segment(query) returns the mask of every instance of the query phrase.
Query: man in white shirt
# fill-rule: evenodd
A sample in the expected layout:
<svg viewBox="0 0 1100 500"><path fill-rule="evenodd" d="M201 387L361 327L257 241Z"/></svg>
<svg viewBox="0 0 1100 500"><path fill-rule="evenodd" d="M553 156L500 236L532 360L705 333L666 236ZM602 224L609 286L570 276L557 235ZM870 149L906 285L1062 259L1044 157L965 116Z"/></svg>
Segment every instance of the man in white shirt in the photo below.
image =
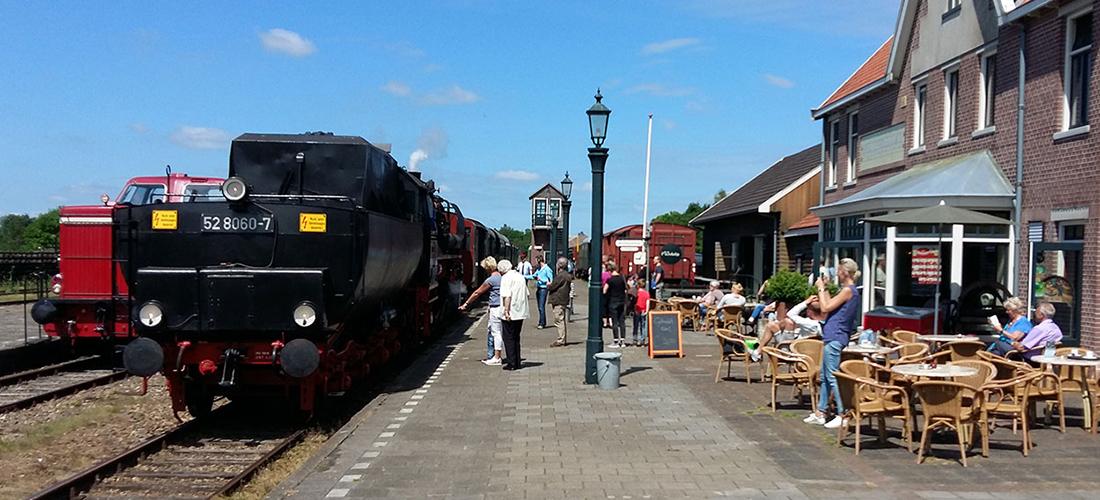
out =
<svg viewBox="0 0 1100 500"><path fill-rule="evenodd" d="M787 318L781 321L773 321L768 323L757 347L752 353L753 361L760 360L761 346L767 345L774 339L776 343L780 343L818 336L822 333L820 320L824 320L826 316L820 310L817 296L813 295L790 309L787 314ZM802 316L804 311L808 316Z"/></svg>
<svg viewBox="0 0 1100 500"><path fill-rule="evenodd" d="M518 272L525 276L531 275L533 272L533 266L528 260L526 256L523 256L520 263L518 267Z"/></svg>
<svg viewBox="0 0 1100 500"><path fill-rule="evenodd" d="M507 260L501 260L498 264L498 269L503 275L500 287L500 295L503 309L502 332L507 359L502 368L507 371L516 370L521 367L520 336L523 320L527 318L529 313L529 307L528 290L526 280L522 274L513 268L511 262Z"/></svg>

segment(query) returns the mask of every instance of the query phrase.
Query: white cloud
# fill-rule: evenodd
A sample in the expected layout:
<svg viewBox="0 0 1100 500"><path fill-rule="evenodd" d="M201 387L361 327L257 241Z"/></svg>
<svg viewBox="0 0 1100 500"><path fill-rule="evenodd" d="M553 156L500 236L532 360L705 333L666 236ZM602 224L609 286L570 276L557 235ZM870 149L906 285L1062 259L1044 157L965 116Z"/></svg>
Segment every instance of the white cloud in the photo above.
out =
<svg viewBox="0 0 1100 500"><path fill-rule="evenodd" d="M447 88L431 92L424 94L420 100L424 105L439 105L466 104L478 101L482 98L472 91L463 88L458 85L453 85Z"/></svg>
<svg viewBox="0 0 1100 500"><path fill-rule="evenodd" d="M170 140L177 145L190 149L221 149L226 147L230 140L230 136L226 131L215 128L187 126L182 126L170 135Z"/></svg>
<svg viewBox="0 0 1100 500"><path fill-rule="evenodd" d="M259 34L260 39L265 49L270 52L279 53L295 57L305 57L317 51L316 47L313 42L292 31L278 28L275 28Z"/></svg>
<svg viewBox="0 0 1100 500"><path fill-rule="evenodd" d="M593 188L592 182L590 181L585 181L585 182L581 184L580 189L582 191L587 192L591 192Z"/></svg>
<svg viewBox="0 0 1100 500"><path fill-rule="evenodd" d="M661 54L699 45L702 41L698 38L688 37L690 38L675 38L647 44L642 47L641 52L642 55L650 55Z"/></svg>
<svg viewBox="0 0 1100 500"><path fill-rule="evenodd" d="M533 172L522 170L504 170L496 173L495 177L499 179L521 181L532 181L538 179L539 175Z"/></svg>
<svg viewBox="0 0 1100 500"><path fill-rule="evenodd" d="M670 120L664 119L666 120L661 120L661 123L663 127L667 130L672 130L677 128L678 127L678 123L672 120Z"/></svg>
<svg viewBox="0 0 1100 500"><path fill-rule="evenodd" d="M408 96L412 93L412 89L405 83L397 81L390 81L381 87L381 90L392 95L404 97Z"/></svg>
<svg viewBox="0 0 1100 500"><path fill-rule="evenodd" d="M398 55L409 58L419 58L425 56L425 51L409 42L405 41L386 44L385 49Z"/></svg>
<svg viewBox="0 0 1100 500"><path fill-rule="evenodd" d="M770 85L780 88L787 89L792 88L796 85L792 80L776 75L767 73L763 75L764 80Z"/></svg>
<svg viewBox="0 0 1100 500"><path fill-rule="evenodd" d="M139 122L134 122L136 123L132 123L128 126L131 131L137 134L144 134L150 130L147 125L143 123Z"/></svg>
<svg viewBox="0 0 1100 500"><path fill-rule="evenodd" d="M452 189L449 185L442 183L438 184L437 185L437 190L441 193L448 192Z"/></svg>
<svg viewBox="0 0 1100 500"><path fill-rule="evenodd" d="M631 94L642 93L657 97L681 97L691 95L695 93L695 89L690 87L671 86L657 83L643 83L631 87L626 90L626 94Z"/></svg>

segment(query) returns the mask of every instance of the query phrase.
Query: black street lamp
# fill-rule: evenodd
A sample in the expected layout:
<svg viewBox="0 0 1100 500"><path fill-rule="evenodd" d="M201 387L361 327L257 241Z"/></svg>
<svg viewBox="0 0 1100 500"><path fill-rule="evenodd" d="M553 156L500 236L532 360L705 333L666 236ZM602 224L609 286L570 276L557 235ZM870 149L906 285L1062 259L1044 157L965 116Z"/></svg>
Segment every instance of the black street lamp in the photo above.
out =
<svg viewBox="0 0 1100 500"><path fill-rule="evenodd" d="M569 241L570 234L569 229L569 222L571 203L570 199L573 183L567 171L564 178L560 184L564 199L562 203L562 214L563 242L564 251L561 253L569 259L573 258L569 253L570 248Z"/></svg>
<svg viewBox="0 0 1100 500"><path fill-rule="evenodd" d="M601 103L602 96L598 88L595 98L596 102L586 111L590 127L590 137L595 148L588 148L588 156L591 164L592 176L592 205L591 240L589 262L591 269L589 279L588 334L586 343L585 384L597 384L595 355L603 351L603 344L601 322L601 288L602 240L604 172L609 150L602 147L606 137L607 127L611 110Z"/></svg>

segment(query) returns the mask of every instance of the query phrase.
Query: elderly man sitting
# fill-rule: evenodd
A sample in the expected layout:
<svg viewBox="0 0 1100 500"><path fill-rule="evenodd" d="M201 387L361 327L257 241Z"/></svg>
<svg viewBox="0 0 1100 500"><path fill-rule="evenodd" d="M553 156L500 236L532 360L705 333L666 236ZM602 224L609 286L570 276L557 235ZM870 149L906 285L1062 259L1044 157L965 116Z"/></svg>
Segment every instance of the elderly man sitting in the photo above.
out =
<svg viewBox="0 0 1100 500"><path fill-rule="evenodd" d="M700 308L700 315L705 318L706 316L708 308L712 308L717 307L718 303L722 300L724 294L720 289L720 283L717 281L711 281L709 285L709 291L701 298L696 300Z"/></svg>
<svg viewBox="0 0 1100 500"><path fill-rule="evenodd" d="M818 297L813 295L789 310L785 319L768 323L757 347L751 354L753 361L758 361L761 357L761 346L767 345L774 340L777 344L798 339L808 338L821 335L821 322L828 316L821 312L818 302ZM806 316L801 315L806 311Z"/></svg>
<svg viewBox="0 0 1100 500"><path fill-rule="evenodd" d="M1030 362L1034 356L1040 355L1048 342L1059 343L1064 336L1058 325L1053 322L1053 318L1056 312L1055 306L1049 302L1039 302L1034 313L1035 319L1035 326L1020 340L1015 340L1010 343L998 341L990 351L1001 355L1005 355L1012 351L1021 352L1024 359Z"/></svg>

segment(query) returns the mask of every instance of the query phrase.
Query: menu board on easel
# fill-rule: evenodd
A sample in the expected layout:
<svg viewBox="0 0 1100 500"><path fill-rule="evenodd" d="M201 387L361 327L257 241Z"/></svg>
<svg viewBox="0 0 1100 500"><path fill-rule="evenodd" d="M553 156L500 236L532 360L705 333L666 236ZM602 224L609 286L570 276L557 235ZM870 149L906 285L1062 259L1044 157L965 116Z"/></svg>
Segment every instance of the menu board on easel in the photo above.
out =
<svg viewBox="0 0 1100 500"><path fill-rule="evenodd" d="M681 314L676 311L649 311L647 320L649 342L648 353L650 358L665 355L674 355L678 357L684 357L682 341Z"/></svg>

